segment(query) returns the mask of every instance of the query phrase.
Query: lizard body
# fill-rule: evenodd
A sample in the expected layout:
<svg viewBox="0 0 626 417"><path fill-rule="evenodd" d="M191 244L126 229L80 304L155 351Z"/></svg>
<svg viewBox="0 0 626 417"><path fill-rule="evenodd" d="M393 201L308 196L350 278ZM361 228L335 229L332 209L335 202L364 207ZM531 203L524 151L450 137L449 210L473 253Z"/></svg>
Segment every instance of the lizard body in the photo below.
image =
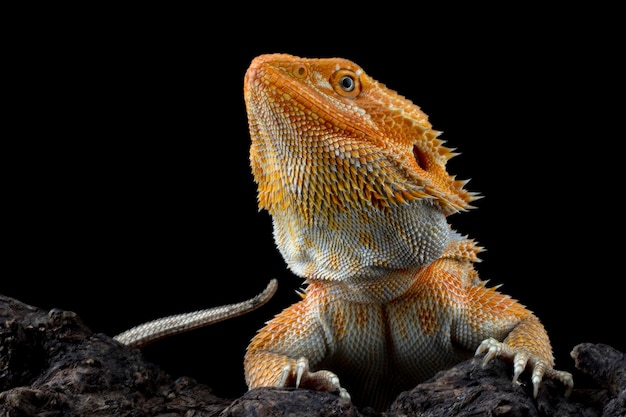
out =
<svg viewBox="0 0 626 417"><path fill-rule="evenodd" d="M415 104L370 77L355 63L341 58L309 59L279 53L256 56L245 74L244 93L251 137L250 162L258 190L259 209L267 210L272 217L276 245L291 270L306 280L301 300L275 316L252 338L243 361L248 388L263 386L294 386L332 391L352 397L356 404L385 409L398 393L475 354L485 354L484 365L497 356L513 362L514 383L525 370L529 371L535 397L544 377L562 381L568 396L573 386L572 375L555 369L549 336L538 318L521 303L482 282L473 266L482 248L470 239L454 231L447 221L451 214L473 208L471 203L480 196L465 189L466 183L447 173L446 162L456 154L439 139L426 114Z"/></svg>

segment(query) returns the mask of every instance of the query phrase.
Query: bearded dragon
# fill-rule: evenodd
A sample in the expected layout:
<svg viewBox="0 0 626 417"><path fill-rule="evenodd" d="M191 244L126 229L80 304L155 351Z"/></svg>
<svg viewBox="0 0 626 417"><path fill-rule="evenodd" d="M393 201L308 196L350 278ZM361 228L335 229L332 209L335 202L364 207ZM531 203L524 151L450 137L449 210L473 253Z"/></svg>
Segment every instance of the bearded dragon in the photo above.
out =
<svg viewBox="0 0 626 417"><path fill-rule="evenodd" d="M484 355L483 367L497 356L513 363L513 384L528 370L535 398L544 377L562 382L567 397L573 389L572 374L555 369L549 336L538 318L518 301L485 284L473 267L482 248L473 240L454 231L447 220L450 215L475 208L470 204L481 196L465 189L466 182L447 173L446 162L456 155L445 143L418 106L367 75L357 64L342 58L310 59L281 54L256 56L244 76L244 95L251 137L250 162L258 190L258 205L272 216L275 242L290 269L306 280L301 300L272 318L251 340L244 358L245 379L249 389L263 386L296 387L335 392L364 406L385 409L400 391L409 389L440 371L474 355ZM139 325L114 337L119 343L140 348L160 339L250 312L266 303L276 291L276 280L271 280L265 291L248 301L163 318Z"/></svg>
<svg viewBox="0 0 626 417"><path fill-rule="evenodd" d="M497 356L512 363L514 384L525 370L529 372L535 398L544 378L561 381L568 396L574 386L571 373L556 370L550 340L540 320L525 306L480 279L474 267L482 248L473 240L456 232L447 221L450 215L471 209L479 194L465 190L467 182L447 173L446 162L456 154L447 146L419 106L367 75L357 64L343 58L309 59L283 54L268 54L254 58L245 74L244 95L251 138L250 163L258 191L258 206L272 216L274 240L289 269L306 281L300 300L274 317L251 340L244 358L245 380L250 389L263 386L297 387L336 392L360 404L384 410L398 393L471 356L484 354L484 367Z"/></svg>

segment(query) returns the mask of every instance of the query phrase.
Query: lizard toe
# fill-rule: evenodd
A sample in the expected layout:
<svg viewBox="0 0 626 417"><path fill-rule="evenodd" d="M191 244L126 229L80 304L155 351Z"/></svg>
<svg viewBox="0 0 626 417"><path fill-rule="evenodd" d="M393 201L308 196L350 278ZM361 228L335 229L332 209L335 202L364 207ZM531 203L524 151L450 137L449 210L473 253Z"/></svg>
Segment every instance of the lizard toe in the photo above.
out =
<svg viewBox="0 0 626 417"><path fill-rule="evenodd" d="M475 352L475 356L485 354L482 362L482 366L486 367L491 360L497 356L499 356L504 346L502 343L493 338L488 338L483 341L478 347Z"/></svg>
<svg viewBox="0 0 626 417"><path fill-rule="evenodd" d="M545 372L548 366L546 362L540 360L536 361L533 367L531 380L533 387L533 397L537 399L539 388L543 380Z"/></svg>
<svg viewBox="0 0 626 417"><path fill-rule="evenodd" d="M565 392L564 394L565 398L569 398L574 386L573 377L571 373L564 371L556 370L552 368L548 368L545 373L545 377L561 382L565 388Z"/></svg>
<svg viewBox="0 0 626 417"><path fill-rule="evenodd" d="M513 371L514 369L513 378L514 383L518 381L519 377L526 368L530 357L529 353L525 351L519 351L513 354ZM540 382L543 375L543 370L539 367L535 367L533 374L533 383L536 376L538 376Z"/></svg>
<svg viewBox="0 0 626 417"><path fill-rule="evenodd" d="M348 392L345 388L341 387L340 387L339 391L339 395L342 399L343 398L350 400L351 398L350 394Z"/></svg>
<svg viewBox="0 0 626 417"><path fill-rule="evenodd" d="M281 375L276 385L278 387L283 388L288 386L288 382L290 378L290 376L292 372L292 368L291 364L286 364L282 369Z"/></svg>
<svg viewBox="0 0 626 417"><path fill-rule="evenodd" d="M295 384L296 388L300 387L301 381L302 381L302 377L309 372L309 363L307 359L303 357L302 357L297 360L296 365L296 382Z"/></svg>

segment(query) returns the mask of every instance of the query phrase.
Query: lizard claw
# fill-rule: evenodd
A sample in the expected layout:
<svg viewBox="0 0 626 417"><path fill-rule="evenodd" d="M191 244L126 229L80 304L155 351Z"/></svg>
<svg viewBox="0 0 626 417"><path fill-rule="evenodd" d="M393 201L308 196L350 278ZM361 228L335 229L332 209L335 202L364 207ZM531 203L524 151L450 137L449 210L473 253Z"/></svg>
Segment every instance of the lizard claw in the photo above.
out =
<svg viewBox="0 0 626 417"><path fill-rule="evenodd" d="M289 364L284 367L280 378L277 385L280 387L294 386L297 388L307 388L319 391L337 392L340 397L350 399L350 394L340 384L338 376L328 370L310 371L308 358L301 357L295 363L295 367L293 364ZM289 381L293 381L292 385Z"/></svg>
<svg viewBox="0 0 626 417"><path fill-rule="evenodd" d="M309 366L308 361L306 358L302 357L297 360L296 365L296 382L295 387L299 389L301 382L302 378L305 373L308 374L309 372Z"/></svg>
<svg viewBox="0 0 626 417"><path fill-rule="evenodd" d="M557 380L564 384L566 389L565 398L569 397L573 387L573 378L571 374L567 372L554 370L545 360L533 355L525 350L513 348L493 338L488 338L479 345L476 351L475 355L485 354L481 365L484 367L494 358L498 356L513 362L513 383L519 383L519 377L526 368L530 367L532 371L531 380L533 387L533 397L537 398L539 389L544 377Z"/></svg>

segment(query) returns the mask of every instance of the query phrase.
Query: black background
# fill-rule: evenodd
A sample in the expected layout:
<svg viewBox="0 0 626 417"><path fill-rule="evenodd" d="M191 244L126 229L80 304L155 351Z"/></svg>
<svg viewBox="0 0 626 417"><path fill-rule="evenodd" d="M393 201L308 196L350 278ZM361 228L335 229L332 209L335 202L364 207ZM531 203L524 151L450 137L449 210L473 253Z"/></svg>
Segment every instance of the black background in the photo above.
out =
<svg viewBox="0 0 626 417"><path fill-rule="evenodd" d="M551 335L558 368L574 371L570 350L580 342L607 343L624 351L622 182L623 75L617 67L622 51L609 10L561 10L549 16L545 10L463 10L415 13L399 7L363 10L361 16L345 4L314 13L243 7L239 10L170 9L82 11L80 17L45 19L45 14L16 28L4 67L12 71L7 86L15 90L9 99L4 178L5 244L1 293L45 309L59 308L76 312L92 330L112 336L142 322L162 316L244 300L260 292L271 278L279 278L279 290L273 301L252 314L162 341L143 349L146 357L174 375L189 375L215 388L217 395L236 396L245 391L242 360L248 342L263 323L295 300L302 280L289 272L273 244L270 217L259 210L248 158L249 137L242 93L243 75L254 55L277 52L314 57L342 56L360 64L368 74L414 101L428 114L433 125L461 155L450 161L448 170L469 181L468 189L482 193L476 210L451 216L452 225L487 248L478 267L481 277L522 302L538 315Z"/></svg>

